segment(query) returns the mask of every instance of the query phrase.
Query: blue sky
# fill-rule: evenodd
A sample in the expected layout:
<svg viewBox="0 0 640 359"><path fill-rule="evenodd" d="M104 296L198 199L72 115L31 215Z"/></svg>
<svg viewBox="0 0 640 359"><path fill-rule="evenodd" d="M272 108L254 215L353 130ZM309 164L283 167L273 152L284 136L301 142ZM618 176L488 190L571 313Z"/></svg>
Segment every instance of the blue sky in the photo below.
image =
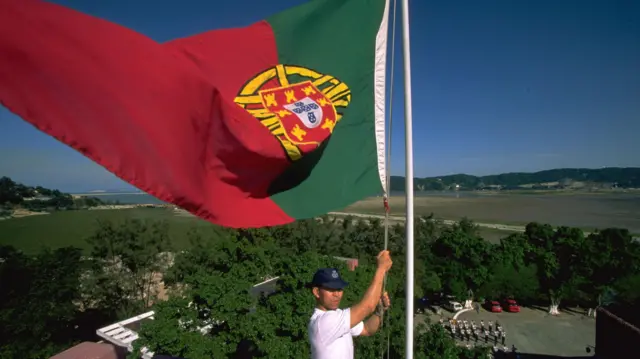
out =
<svg viewBox="0 0 640 359"><path fill-rule="evenodd" d="M411 22L415 175L420 177L461 173L481 175L517 171L532 171L563 167L640 166L640 2L631 0L517 0L452 0L446 1L412 0ZM248 25L269 15L300 3L305 0L245 0L223 1L186 0L119 0L101 1L79 0L55 0L54 2L127 26L158 41L164 41L212 29ZM81 155L36 130L0 106L0 173L28 184L39 184L71 191L130 188L126 184ZM401 33L398 26L392 153L392 173L401 175L404 171L404 142Z"/></svg>

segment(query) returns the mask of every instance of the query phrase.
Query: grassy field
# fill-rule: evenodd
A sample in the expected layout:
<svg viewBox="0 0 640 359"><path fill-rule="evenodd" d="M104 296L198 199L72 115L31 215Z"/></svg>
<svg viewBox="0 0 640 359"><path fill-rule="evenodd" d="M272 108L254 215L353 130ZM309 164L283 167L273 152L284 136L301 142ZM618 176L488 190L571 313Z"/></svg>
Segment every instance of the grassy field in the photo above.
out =
<svg viewBox="0 0 640 359"><path fill-rule="evenodd" d="M126 218L132 218L156 220L168 220L170 227L170 238L173 246L177 249L187 248L188 244L187 232L193 227L204 231L215 228L212 224L194 217L176 215L172 210L160 208L137 208L135 209L109 210L75 211L57 212L47 215L32 216L0 221L0 245L12 245L28 253L35 253L45 247L56 248L67 246L75 246L87 250L89 246L85 239L92 234L96 228L98 219L103 220L122 221Z"/></svg>
<svg viewBox="0 0 640 359"><path fill-rule="evenodd" d="M76 246L87 251L89 246L85 239L96 230L98 220L110 220L116 222L131 218L155 220L168 220L170 227L170 239L175 249L183 249L189 246L187 234L190 229L194 228L206 233L216 227L210 223L187 214L181 214L169 209L155 208L136 208L133 209L78 211L57 212L47 215L32 216L0 221L0 245L11 245L28 253L36 253L47 247L53 249L68 246ZM488 240L493 242L509 235L510 232L488 229L481 229L481 234Z"/></svg>
<svg viewBox="0 0 640 359"><path fill-rule="evenodd" d="M415 215L428 215L433 212L438 219L457 220L467 217L479 223L516 225L521 226L533 221L551 224L555 226L565 225L580 228L588 232L609 227L627 228L633 233L640 233L640 195L586 195L582 196L532 195L491 195L472 197L442 197L432 196L415 198ZM131 209L57 212L48 215L32 216L0 221L0 245L12 245L32 254L44 247L56 248L71 245L87 249L86 239L95 229L97 219L119 221L129 218L168 220L170 224L170 235L173 246L177 249L188 248L187 232L193 227L204 231L216 228L212 224L189 215L181 215L169 209L136 208ZM343 211L354 213L383 214L382 198L372 198L356 203ZM481 228L481 235L492 242L509 235L511 232L486 228ZM393 215L404 215L404 196L392 196L389 201Z"/></svg>

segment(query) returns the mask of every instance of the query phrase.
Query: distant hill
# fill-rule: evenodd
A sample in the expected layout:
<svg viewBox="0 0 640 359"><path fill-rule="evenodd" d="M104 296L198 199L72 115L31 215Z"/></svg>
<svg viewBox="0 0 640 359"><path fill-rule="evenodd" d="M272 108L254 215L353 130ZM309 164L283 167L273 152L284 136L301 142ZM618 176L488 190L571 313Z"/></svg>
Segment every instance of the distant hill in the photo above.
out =
<svg viewBox="0 0 640 359"><path fill-rule="evenodd" d="M89 197L75 198L71 195L54 189L50 189L39 186L32 187L14 181L8 177L0 177L0 217L4 217L13 210L22 209L33 211L78 209L98 206L104 204L104 202L96 198Z"/></svg>
<svg viewBox="0 0 640 359"><path fill-rule="evenodd" d="M452 190L457 188L461 190L477 190L481 189L490 190L557 189L586 189L629 188L640 188L640 168L631 167L627 168L610 167L598 169L576 168L565 168L548 170L531 173L518 172L484 176L477 176L462 174L423 178L415 178L414 186L416 190L430 191L437 190ZM400 176L391 176L391 191L405 191L405 178Z"/></svg>

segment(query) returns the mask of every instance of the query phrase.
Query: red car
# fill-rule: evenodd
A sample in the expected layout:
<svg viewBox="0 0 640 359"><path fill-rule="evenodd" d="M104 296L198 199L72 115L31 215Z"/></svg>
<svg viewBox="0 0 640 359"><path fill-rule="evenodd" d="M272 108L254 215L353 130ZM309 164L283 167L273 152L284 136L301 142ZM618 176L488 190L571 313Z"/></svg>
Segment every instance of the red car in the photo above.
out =
<svg viewBox="0 0 640 359"><path fill-rule="evenodd" d="M498 301L493 301L487 300L485 304L487 309L491 311L491 312L498 313L502 312L502 308L499 303Z"/></svg>
<svg viewBox="0 0 640 359"><path fill-rule="evenodd" d="M505 309L509 312L513 313L517 313L520 312L520 308L516 301L513 299L507 299L505 302Z"/></svg>

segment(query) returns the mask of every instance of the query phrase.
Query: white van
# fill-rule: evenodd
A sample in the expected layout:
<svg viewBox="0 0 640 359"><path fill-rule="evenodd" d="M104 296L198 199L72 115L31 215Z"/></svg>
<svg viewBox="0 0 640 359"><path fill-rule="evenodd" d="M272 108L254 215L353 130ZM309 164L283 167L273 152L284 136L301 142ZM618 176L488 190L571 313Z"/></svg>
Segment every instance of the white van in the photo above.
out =
<svg viewBox="0 0 640 359"><path fill-rule="evenodd" d="M457 312L463 309L463 307L461 303L454 301L450 301L446 304L445 308L452 312Z"/></svg>

